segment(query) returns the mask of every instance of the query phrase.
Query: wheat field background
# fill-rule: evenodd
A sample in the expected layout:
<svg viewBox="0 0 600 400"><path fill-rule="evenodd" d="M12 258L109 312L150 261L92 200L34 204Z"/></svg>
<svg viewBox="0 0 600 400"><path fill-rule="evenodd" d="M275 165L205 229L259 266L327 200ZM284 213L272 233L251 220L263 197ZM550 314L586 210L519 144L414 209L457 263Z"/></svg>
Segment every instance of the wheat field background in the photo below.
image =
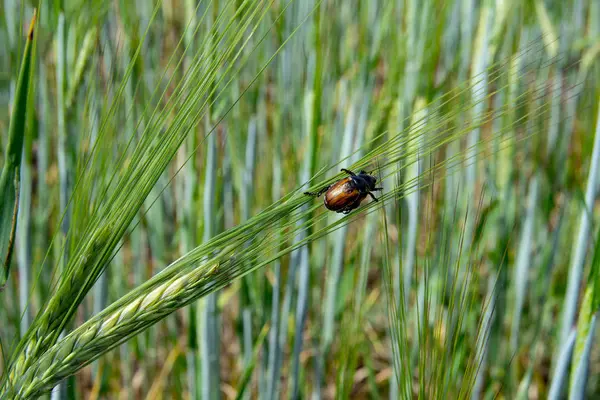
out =
<svg viewBox="0 0 600 400"><path fill-rule="evenodd" d="M2 267L0 299L0 399L466 399L579 399L600 397L600 355L596 325L600 301L599 189L600 181L600 2L593 0L116 0L3 1L0 5L0 240ZM320 200L304 195L345 177L340 168L372 172L384 189L347 216L328 211Z"/></svg>

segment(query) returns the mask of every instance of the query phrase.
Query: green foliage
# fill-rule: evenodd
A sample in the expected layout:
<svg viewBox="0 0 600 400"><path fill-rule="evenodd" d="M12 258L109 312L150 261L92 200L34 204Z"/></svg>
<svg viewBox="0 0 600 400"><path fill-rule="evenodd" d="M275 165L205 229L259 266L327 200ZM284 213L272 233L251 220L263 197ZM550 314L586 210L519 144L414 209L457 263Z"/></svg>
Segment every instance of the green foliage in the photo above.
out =
<svg viewBox="0 0 600 400"><path fill-rule="evenodd" d="M8 44L0 53L0 103L15 102L11 119L0 112L0 142L10 154L2 160L17 172L25 135L12 140L17 106L22 103L20 130L31 132L22 162L25 197L20 202L8 191L1 210L20 208L16 239L18 273L8 276L0 310L1 398L37 398L74 374L65 386L65 397L234 398L462 398L598 396L595 329L598 306L598 244L590 245L597 223L598 115L598 7L594 1L508 3L471 0L380 1L164 0L155 2L43 2L35 47L23 46L17 34L33 11L27 3L4 1L0 38ZM383 188L378 203L368 198L350 215L336 215L302 192L318 190L345 176L339 168L371 171ZM19 62L23 49L31 54L30 72L30 99L20 99Z"/></svg>
<svg viewBox="0 0 600 400"><path fill-rule="evenodd" d="M9 277L16 230L19 205L20 183L20 172L23 149L26 136L26 128L27 114L33 112L30 108L31 104L28 100L29 96L33 96L32 84L33 76L33 66L35 62L35 41L36 33L35 24L36 18L34 14L30 24L21 63L14 99L8 134L8 142L6 148L4 162L0 179L0 259L2 271L0 277L0 290L4 288Z"/></svg>

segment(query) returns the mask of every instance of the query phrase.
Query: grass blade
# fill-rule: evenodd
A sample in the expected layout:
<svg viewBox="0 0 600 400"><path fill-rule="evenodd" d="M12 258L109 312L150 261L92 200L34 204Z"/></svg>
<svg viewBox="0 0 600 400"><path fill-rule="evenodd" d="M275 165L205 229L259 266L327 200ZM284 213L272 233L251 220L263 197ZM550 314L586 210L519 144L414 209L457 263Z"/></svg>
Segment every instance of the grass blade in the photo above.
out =
<svg viewBox="0 0 600 400"><path fill-rule="evenodd" d="M25 139L27 115L29 103L27 97L31 95L32 72L35 61L34 41L35 37L36 14L34 13L30 26L25 46L14 99L13 113L10 120L8 144L0 181L0 259L2 271L0 275L0 291L4 288L9 276L17 222L20 188L20 172L23 148Z"/></svg>
<svg viewBox="0 0 600 400"><path fill-rule="evenodd" d="M598 106L598 115L592 153L592 158L589 172L585 197L585 203L581 211L578 235L574 245L568 277L567 292L564 305L559 343L565 343L568 335L575 321L576 311L584 265L590 236L592 208L596 192L597 183L600 172L600 103Z"/></svg>
<svg viewBox="0 0 600 400"><path fill-rule="evenodd" d="M577 334L576 330L574 328L569 334L566 341L562 347L550 383L550 388L548 396L548 400L558 400L564 398L564 394L565 384L568 378L569 365L571 364L571 358Z"/></svg>
<svg viewBox="0 0 600 400"><path fill-rule="evenodd" d="M569 399L579 400L586 398L586 384L588 380L592 347L596 332L596 326L597 312L592 317L590 322L580 329L579 333L584 339L584 345L582 349L575 349L574 359L577 364L573 364L576 368L573 372L569 394Z"/></svg>

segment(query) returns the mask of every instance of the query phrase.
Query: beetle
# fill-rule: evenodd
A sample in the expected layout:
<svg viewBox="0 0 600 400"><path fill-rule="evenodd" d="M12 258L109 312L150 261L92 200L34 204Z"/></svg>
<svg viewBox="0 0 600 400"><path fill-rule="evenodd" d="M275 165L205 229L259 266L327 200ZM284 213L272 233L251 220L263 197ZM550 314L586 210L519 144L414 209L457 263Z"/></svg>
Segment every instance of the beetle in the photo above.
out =
<svg viewBox="0 0 600 400"><path fill-rule="evenodd" d="M375 201L379 200L373 195L372 191L384 190L380 187L375 187L377 181L376 177L362 170L358 174L346 169L341 169L341 171L349 175L349 176L321 189L317 192L305 192L304 194L309 196L318 197L325 193L324 200L324 204L327 209L340 213L348 214L353 210L358 208L363 199L368 195Z"/></svg>

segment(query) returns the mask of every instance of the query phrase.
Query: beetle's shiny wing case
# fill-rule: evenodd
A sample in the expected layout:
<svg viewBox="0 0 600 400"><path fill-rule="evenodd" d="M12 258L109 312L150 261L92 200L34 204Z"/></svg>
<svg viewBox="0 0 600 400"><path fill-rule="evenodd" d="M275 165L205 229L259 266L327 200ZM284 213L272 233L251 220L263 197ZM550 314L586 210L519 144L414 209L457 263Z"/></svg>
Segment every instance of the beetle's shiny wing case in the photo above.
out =
<svg viewBox="0 0 600 400"><path fill-rule="evenodd" d="M354 186L350 178L346 178L335 183L330 187L325 196L324 203L329 210L336 211L340 210L354 203L361 195L360 191Z"/></svg>

